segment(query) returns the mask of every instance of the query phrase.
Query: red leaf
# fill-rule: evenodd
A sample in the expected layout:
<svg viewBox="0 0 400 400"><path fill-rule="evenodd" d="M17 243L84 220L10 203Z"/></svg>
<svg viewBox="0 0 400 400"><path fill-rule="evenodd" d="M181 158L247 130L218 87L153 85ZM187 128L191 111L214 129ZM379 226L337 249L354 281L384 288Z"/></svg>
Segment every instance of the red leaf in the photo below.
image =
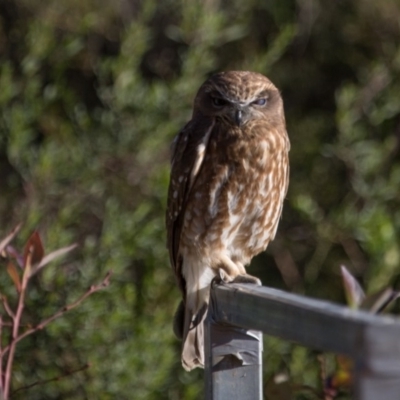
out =
<svg viewBox="0 0 400 400"><path fill-rule="evenodd" d="M34 265L40 263L44 256L44 250L40 236L38 232L36 231L35 230L28 240L25 246L24 251L24 266L26 267L28 256L31 252L31 265Z"/></svg>
<svg viewBox="0 0 400 400"><path fill-rule="evenodd" d="M17 270L16 266L10 261L7 265L7 271L9 275L13 281L16 288L19 293L21 290L21 284L20 277Z"/></svg>

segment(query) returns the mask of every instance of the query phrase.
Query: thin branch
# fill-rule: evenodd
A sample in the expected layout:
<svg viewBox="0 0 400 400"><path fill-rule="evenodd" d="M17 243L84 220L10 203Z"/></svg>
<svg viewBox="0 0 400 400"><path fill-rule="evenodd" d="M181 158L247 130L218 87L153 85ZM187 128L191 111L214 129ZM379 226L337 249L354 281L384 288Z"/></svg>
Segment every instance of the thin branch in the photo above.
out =
<svg viewBox="0 0 400 400"><path fill-rule="evenodd" d="M1 254L8 244L9 243L10 243L19 231L22 225L23 224L20 224L16 226L12 231L5 239L0 242L0 254Z"/></svg>
<svg viewBox="0 0 400 400"><path fill-rule="evenodd" d="M75 370L70 371L56 377L45 380L37 381L31 384L24 386L20 387L12 392L11 395L13 395L18 392L23 390L27 390L33 387L38 385L42 385L56 381L58 381L64 378L83 371L89 368L90 368L90 364L88 363Z"/></svg>
<svg viewBox="0 0 400 400"><path fill-rule="evenodd" d="M26 262L22 279L21 289L19 295L17 309L15 314L13 320L12 334L9 346L8 345L9 351L4 377L3 392L4 399L7 400L9 397L9 393L10 389L12 368L17 341L22 314L24 307L25 295L30 272L33 253L33 246L31 246L27 255ZM2 354L3 357L6 353L5 351Z"/></svg>
<svg viewBox="0 0 400 400"><path fill-rule="evenodd" d="M10 307L6 296L2 295L1 298L3 305L4 308L6 312L9 316L10 318L14 319L15 317L14 313L11 309Z"/></svg>
<svg viewBox="0 0 400 400"><path fill-rule="evenodd" d="M98 291L108 286L110 282L110 278L112 273L113 272L109 271L101 283L97 285L93 285L80 297L74 302L70 304L65 306L54 314L48 318L42 321L37 325L27 330L20 335L14 339L12 343L16 344L21 340L27 336L37 331L42 329L46 326L51 322L60 317L67 312L73 309L79 305L84 300L89 296ZM4 348L3 355L11 350L11 344Z"/></svg>

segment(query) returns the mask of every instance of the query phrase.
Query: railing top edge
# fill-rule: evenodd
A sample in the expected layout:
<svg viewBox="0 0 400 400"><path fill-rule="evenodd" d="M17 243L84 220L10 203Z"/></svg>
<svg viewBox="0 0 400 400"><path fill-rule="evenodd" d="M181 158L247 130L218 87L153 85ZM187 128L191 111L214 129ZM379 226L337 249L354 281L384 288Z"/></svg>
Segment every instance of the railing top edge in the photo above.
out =
<svg viewBox="0 0 400 400"><path fill-rule="evenodd" d="M332 318L346 319L346 321L351 321L372 326L392 326L400 330L400 318L395 316L383 315L378 315L365 311L352 309L344 305L334 303L329 301L307 297L303 295L291 293L281 290L264 286L259 286L248 284L213 284L214 295L217 299L221 296L228 293L240 298L242 302L246 298L256 298L262 302L264 298L269 305L273 302L286 305L302 311L308 311L319 314L323 313L328 315Z"/></svg>

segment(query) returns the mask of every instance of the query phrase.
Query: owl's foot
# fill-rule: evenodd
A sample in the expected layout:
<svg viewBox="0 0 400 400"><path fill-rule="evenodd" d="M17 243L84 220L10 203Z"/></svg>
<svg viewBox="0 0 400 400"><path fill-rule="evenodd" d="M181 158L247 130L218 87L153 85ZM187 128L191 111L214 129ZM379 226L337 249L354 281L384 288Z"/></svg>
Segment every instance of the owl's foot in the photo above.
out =
<svg viewBox="0 0 400 400"><path fill-rule="evenodd" d="M254 276L248 274L244 274L242 275L238 275L233 279L232 283L237 283L254 284L258 286L262 286L261 280L258 278Z"/></svg>
<svg viewBox="0 0 400 400"><path fill-rule="evenodd" d="M216 281L218 281L226 283L239 283L254 284L258 286L261 286L262 284L260 279L254 276L247 274L242 274L236 275L233 279L226 274L226 273L221 267L219 270L219 276L216 277Z"/></svg>

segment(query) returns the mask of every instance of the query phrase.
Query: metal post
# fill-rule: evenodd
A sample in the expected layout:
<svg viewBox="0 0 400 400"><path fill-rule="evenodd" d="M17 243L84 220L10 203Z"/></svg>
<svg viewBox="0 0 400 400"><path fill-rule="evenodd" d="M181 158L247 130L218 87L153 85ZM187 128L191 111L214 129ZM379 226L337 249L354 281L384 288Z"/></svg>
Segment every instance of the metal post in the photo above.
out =
<svg viewBox="0 0 400 400"><path fill-rule="evenodd" d="M345 355L353 359L354 363L353 378L354 400L400 400L400 318L383 315L376 315L343 307L324 301L312 299L265 287L241 284L214 284L211 289L211 298L208 318L205 323L206 387L206 400L262 399L261 333L249 329L260 330L267 334L298 343L304 346Z"/></svg>
<svg viewBox="0 0 400 400"><path fill-rule="evenodd" d="M354 376L354 398L357 400L374 400L379 399L392 400L396 400L400 399L400 339L398 329L389 325L383 329L373 326L367 326L360 339L359 349L355 349L354 359L355 363L353 372Z"/></svg>
<svg viewBox="0 0 400 400"><path fill-rule="evenodd" d="M213 300L211 299L209 314L205 322L205 400L260 400L263 398L262 389L262 332L216 323L213 319Z"/></svg>

